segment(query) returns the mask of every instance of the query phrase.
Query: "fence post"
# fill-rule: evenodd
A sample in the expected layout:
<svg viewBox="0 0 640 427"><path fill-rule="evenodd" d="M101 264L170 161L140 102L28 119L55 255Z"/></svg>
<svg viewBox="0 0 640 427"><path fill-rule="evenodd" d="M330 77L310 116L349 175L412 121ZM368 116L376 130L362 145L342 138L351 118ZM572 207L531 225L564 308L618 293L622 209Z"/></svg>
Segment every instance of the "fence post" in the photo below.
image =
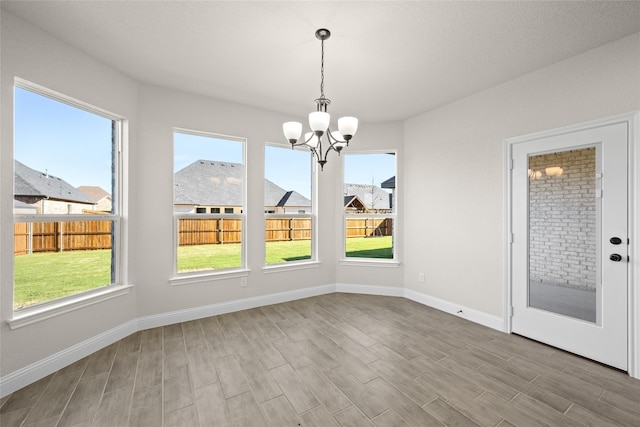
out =
<svg viewBox="0 0 640 427"><path fill-rule="evenodd" d="M293 218L289 218L288 221L289 222L288 229L289 227L288 233L289 237L289 241L293 241Z"/></svg>
<svg viewBox="0 0 640 427"><path fill-rule="evenodd" d="M28 221L27 226L27 253L32 255L33 251L33 223Z"/></svg>
<svg viewBox="0 0 640 427"><path fill-rule="evenodd" d="M63 222L59 222L61 223L58 223L59 237L59 242L60 252L64 252L64 230Z"/></svg>
<svg viewBox="0 0 640 427"><path fill-rule="evenodd" d="M53 240L54 250L56 252L60 252L59 232L59 221L52 224L54 224L53 235L54 242Z"/></svg>

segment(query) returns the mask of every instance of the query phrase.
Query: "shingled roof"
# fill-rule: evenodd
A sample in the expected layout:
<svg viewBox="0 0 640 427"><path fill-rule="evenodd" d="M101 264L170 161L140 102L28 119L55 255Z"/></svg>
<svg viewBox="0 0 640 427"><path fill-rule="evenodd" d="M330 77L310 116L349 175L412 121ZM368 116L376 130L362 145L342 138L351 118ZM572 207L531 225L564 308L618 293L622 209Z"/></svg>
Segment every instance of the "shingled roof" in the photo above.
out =
<svg viewBox="0 0 640 427"><path fill-rule="evenodd" d="M244 174L244 164L199 159L174 174L174 204L179 205L237 206L242 206L242 181ZM311 201L295 191L287 191L265 178L264 206L311 206Z"/></svg>
<svg viewBox="0 0 640 427"><path fill-rule="evenodd" d="M381 183L381 188L384 188L395 189L395 181L396 177L394 176L386 180Z"/></svg>
<svg viewBox="0 0 640 427"><path fill-rule="evenodd" d="M76 202L91 204L96 203L92 199L62 179L58 177L42 172L33 169L16 160L14 162L14 196L26 196L46 198L57 200Z"/></svg>
<svg viewBox="0 0 640 427"><path fill-rule="evenodd" d="M80 186L76 188L90 198L96 201L96 202L106 197L110 197L112 195L102 188L98 186Z"/></svg>

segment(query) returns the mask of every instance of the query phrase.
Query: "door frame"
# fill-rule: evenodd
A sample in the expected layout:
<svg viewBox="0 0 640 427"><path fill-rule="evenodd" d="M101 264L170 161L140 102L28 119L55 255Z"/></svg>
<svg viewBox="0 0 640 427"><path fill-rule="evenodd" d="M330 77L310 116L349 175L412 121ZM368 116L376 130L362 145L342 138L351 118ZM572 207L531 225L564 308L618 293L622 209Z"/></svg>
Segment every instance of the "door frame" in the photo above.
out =
<svg viewBox="0 0 640 427"><path fill-rule="evenodd" d="M557 128L510 138L503 140L503 181L504 185L503 198L504 211L503 232L503 258L504 262L503 293L503 332L512 333L512 288L513 284L512 263L512 246L513 238L512 221L513 217L512 206L513 199L512 170L512 150L514 145L537 139L575 132L617 123L628 123L628 230L630 242L628 249L630 260L628 264L627 286L628 312L628 375L640 380L640 240L640 197L638 193L640 189L640 111L638 111Z"/></svg>

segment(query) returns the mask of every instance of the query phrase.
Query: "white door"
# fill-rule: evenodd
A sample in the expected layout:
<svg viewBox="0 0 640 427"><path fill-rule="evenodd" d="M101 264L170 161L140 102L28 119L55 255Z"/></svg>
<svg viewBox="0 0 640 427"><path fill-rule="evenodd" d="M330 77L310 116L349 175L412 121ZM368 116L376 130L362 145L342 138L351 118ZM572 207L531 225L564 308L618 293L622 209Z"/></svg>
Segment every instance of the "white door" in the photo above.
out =
<svg viewBox="0 0 640 427"><path fill-rule="evenodd" d="M623 370L627 370L627 329L628 219L627 168L628 124L624 122L526 140L512 144L512 275L511 279L512 331L531 338Z"/></svg>

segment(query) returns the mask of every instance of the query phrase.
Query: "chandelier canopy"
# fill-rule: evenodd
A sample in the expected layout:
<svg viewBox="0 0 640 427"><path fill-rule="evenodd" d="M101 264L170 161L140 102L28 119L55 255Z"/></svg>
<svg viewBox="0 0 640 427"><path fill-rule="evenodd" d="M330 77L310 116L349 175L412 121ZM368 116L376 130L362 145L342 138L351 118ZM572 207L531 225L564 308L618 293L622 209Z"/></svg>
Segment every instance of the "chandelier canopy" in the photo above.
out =
<svg viewBox="0 0 640 427"><path fill-rule="evenodd" d="M314 101L316 105L316 111L309 114L309 125L312 132L306 132L303 139L300 139L302 132L302 123L293 121L283 123L283 133L292 146L306 145L317 159L322 171L327 161L327 156L330 150L336 151L339 155L343 148L347 146L358 129L358 119L350 116L342 117L338 120L338 131L330 131L330 115L327 111L327 107L331 102L324 94L324 41L330 37L330 31L326 29L318 29L314 35L321 41L320 97ZM322 140L323 135L326 139L324 149Z"/></svg>

